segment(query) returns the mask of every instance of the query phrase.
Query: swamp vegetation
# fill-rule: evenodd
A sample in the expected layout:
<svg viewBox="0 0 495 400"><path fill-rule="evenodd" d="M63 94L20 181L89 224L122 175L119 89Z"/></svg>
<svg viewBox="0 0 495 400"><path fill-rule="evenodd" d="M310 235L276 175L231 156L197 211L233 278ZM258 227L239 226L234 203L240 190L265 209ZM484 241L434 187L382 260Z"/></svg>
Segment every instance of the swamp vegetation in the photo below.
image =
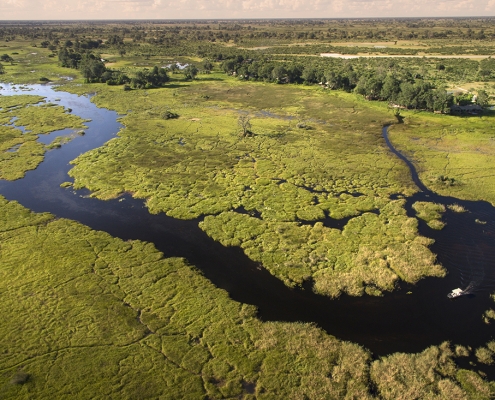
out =
<svg viewBox="0 0 495 400"><path fill-rule="evenodd" d="M70 174L74 179L74 188L88 187L94 196L104 199L127 192L144 199L151 212L164 212L173 217L186 219L207 216L200 225L208 234L225 245L242 247L248 256L262 265L290 286L299 285L312 277L317 292L337 296L341 290L360 295L368 285L368 291L392 290L397 278L413 283L423 276L442 276L444 272L427 248L429 240L418 235L415 220L407 218L399 200L390 203L389 196L395 193L412 193L407 169L396 161L381 141L377 110L369 111L349 96L329 97L310 89L299 89L255 84L246 92L244 85L228 79L224 82L194 82L174 91L124 92L115 97L106 85L95 100L98 105L122 111L133 109L121 120L126 126L119 138L76 159ZM257 114L256 105L262 113L251 121L254 137L243 137L236 132L237 108ZM314 121L312 130L297 129L290 113L297 113L330 122ZM336 220L353 217L342 231L322 224L327 216ZM168 107L179 112L181 118L164 121L161 116ZM209 100L202 100L202 92L209 93ZM264 97L271 103L262 104ZM276 96L285 97L280 103ZM376 262L384 264L376 269ZM334 120L336 113L341 122ZM382 111L383 118L389 117Z"/></svg>
<svg viewBox="0 0 495 400"><path fill-rule="evenodd" d="M260 322L253 307L231 301L226 292L216 288L183 259L165 259L152 245L138 241L125 242L66 219L55 219L52 215L32 213L16 203L0 200L2 253L2 338L1 394L6 398L44 398L48 397L105 398L116 396L124 398L254 398L367 398L404 399L415 393L418 397L447 398L490 398L493 388L474 372L456 368L454 351L446 344L412 355L399 353L373 361L369 353L358 345L338 340L309 324ZM377 394L370 391L370 383L377 386Z"/></svg>
<svg viewBox="0 0 495 400"><path fill-rule="evenodd" d="M401 285L447 274L430 249L433 241L418 232L418 218L434 229L442 229L445 205L424 201L413 204L417 219L406 212L404 199L417 191L407 168L390 153L380 133L383 125L394 121L394 113L382 102L370 102L345 90L333 91L314 85L283 85L228 76L221 64L242 54L268 63L296 63L296 54L306 47L307 64L316 65L312 46L295 45L293 33L282 40L282 32L309 32L304 22L294 27L261 23L253 29L219 24L214 42L205 27L164 23L152 37L138 24L101 24L91 33L85 25L37 26L6 24L0 27L0 36L13 57L11 65L4 64L2 80L24 84L44 78L62 83L61 90L79 94L96 93L95 104L122 113L119 137L74 159L66 190L90 189L91 196L104 200L128 193L145 200L148 211L182 219L196 219L204 232L224 246L235 246L289 287L302 287L333 298L343 294L381 296ZM44 213L33 213L17 203L1 199L0 204L0 265L3 322L0 355L0 395L9 398L79 397L166 398L413 398L490 399L495 391L493 383L483 378L482 366L493 363L493 341L475 350L440 342L416 354L395 353L378 359L360 345L339 340L312 324L259 321L254 306L236 303L184 259L164 257L150 242L124 241L69 220ZM495 146L491 112L472 118L433 114L415 110L401 110L405 123L390 127L390 138L416 164L422 181L439 194L495 203L492 159ZM41 96L0 96L0 179L16 180L41 163L48 146L37 141L37 135L65 129L81 130L86 122L64 107L43 103ZM59 66L55 54L62 48L101 56L93 58L96 70L105 59L105 68L144 79L132 90L113 83L89 83L85 71ZM480 75L479 60L453 62L447 79L440 77L439 61L416 60L409 68L447 85L471 84L490 94L491 72ZM458 22L457 40L478 40L479 47L486 44L481 37L495 33L490 19ZM196 76L160 72L160 84L148 84L155 68L178 62L197 64L201 73ZM287 48L286 54L245 48L266 43L265 29ZM237 121L248 115L251 135L242 134ZM352 40L371 40L352 26ZM441 34L425 38L430 52ZM328 63L323 69L345 68L348 62ZM343 28L338 23L327 31L336 36ZM386 64L369 62L366 68L379 69ZM211 39L189 40L199 32ZM399 28L405 36L410 28L405 21ZM49 148L63 146L64 140L58 138ZM326 33L306 40L328 40ZM424 21L415 28L426 35ZM466 356L476 356L476 361L463 361Z"/></svg>
<svg viewBox="0 0 495 400"><path fill-rule="evenodd" d="M12 180L22 178L26 171L35 169L43 159L47 146L37 141L39 134L44 134L68 128L84 128L82 119L74 115L67 113L67 110L54 104L39 104L43 99L39 96L24 95L12 97L0 96L0 179Z"/></svg>

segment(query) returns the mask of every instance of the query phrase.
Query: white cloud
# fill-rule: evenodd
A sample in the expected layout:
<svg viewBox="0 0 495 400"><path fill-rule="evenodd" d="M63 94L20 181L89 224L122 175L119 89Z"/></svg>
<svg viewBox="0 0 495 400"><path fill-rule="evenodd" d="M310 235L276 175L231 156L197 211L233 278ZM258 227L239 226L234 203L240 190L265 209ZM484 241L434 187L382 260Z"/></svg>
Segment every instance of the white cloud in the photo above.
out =
<svg viewBox="0 0 495 400"><path fill-rule="evenodd" d="M26 1L24 0L0 0L0 7L3 8L12 8L10 7L19 8L24 8L26 4Z"/></svg>
<svg viewBox="0 0 495 400"><path fill-rule="evenodd" d="M0 0L0 8L2 12L2 19L128 19L219 18L327 18L342 17L397 17L495 15L495 0L440 0L436 2L429 0L263 0L100 0Z"/></svg>

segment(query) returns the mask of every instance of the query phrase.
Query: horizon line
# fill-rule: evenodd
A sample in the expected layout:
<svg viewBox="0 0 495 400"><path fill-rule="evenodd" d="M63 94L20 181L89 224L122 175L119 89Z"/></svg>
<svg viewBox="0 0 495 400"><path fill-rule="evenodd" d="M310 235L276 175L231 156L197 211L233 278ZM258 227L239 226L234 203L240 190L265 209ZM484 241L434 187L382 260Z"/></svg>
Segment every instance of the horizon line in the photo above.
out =
<svg viewBox="0 0 495 400"><path fill-rule="evenodd" d="M400 16L378 17L294 17L282 18L284 17L264 18L258 18L254 17L250 18L141 18L143 19L136 18L104 19L12 19L4 20L0 19L0 23L13 22L134 22L159 21L163 22L167 21L199 21L203 22L210 21L283 21L287 20L296 21L320 21L343 20L391 20L396 19L411 20L434 19L438 20L445 19L495 19L495 15L486 16L476 15L470 16L426 16L406 17Z"/></svg>

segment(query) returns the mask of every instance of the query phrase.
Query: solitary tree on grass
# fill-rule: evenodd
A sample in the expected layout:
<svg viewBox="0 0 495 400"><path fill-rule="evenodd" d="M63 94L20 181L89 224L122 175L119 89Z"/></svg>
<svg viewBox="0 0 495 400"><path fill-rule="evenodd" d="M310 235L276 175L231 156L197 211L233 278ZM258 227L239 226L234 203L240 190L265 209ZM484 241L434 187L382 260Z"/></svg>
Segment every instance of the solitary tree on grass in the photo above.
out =
<svg viewBox="0 0 495 400"><path fill-rule="evenodd" d="M190 80L196 79L195 78L198 73L198 70L196 66L194 65L189 65L183 70L185 77L185 79Z"/></svg>
<svg viewBox="0 0 495 400"><path fill-rule="evenodd" d="M206 61L203 65L203 67L204 71L208 74L212 71L213 67L213 65L210 61Z"/></svg>
<svg viewBox="0 0 495 400"><path fill-rule="evenodd" d="M238 118L238 125L241 129L241 136L244 137L252 136L253 134L251 130L251 121L250 123L251 118L250 116L246 114L247 115L240 115Z"/></svg>
<svg viewBox="0 0 495 400"><path fill-rule="evenodd" d="M7 54L2 54L4 55L0 56L0 60L6 62L11 62L9 63L13 64L14 60L12 57Z"/></svg>

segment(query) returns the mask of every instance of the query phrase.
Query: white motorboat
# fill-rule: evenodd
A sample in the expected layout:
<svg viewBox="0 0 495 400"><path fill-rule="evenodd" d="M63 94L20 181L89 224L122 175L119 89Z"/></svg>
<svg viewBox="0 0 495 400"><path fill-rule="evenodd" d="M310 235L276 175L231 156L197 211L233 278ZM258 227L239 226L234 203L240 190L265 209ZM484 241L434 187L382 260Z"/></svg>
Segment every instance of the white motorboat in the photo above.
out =
<svg viewBox="0 0 495 400"><path fill-rule="evenodd" d="M463 289L457 288L453 290L446 296L449 298L456 298L465 294L467 293L462 290Z"/></svg>

